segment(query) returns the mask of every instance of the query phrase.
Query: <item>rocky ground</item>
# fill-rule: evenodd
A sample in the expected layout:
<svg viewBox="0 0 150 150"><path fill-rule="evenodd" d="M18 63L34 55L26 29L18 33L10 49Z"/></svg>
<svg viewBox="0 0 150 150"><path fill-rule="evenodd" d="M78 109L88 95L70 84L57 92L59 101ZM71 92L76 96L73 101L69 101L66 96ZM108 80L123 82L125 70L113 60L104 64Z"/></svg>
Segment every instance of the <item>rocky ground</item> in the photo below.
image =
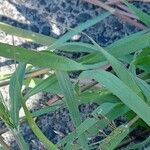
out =
<svg viewBox="0 0 150 150"><path fill-rule="evenodd" d="M78 24L87 20L103 13L105 11L100 8L93 5L87 3L82 0L19 0L0 0L0 21L25 29L40 33L57 38L66 32L66 27L74 27ZM87 34L92 37L102 46L106 46L117 40L130 34L138 31L138 29L131 25L120 20L113 16L112 16L85 31ZM62 108L52 113L42 116L37 119L37 123L42 130L45 135L54 142L58 141L62 138L59 133L66 134L72 131L74 127L73 127L67 108ZM33 134L28 125L25 122L21 127L22 134L24 135L25 139L30 145L30 150L38 150L43 149L42 145ZM47 93L40 93L31 98L28 105L31 110L43 107L44 103L50 99L51 95ZM34 48L38 46L28 43L23 40L6 34L4 32L0 32L0 42L5 42L11 44L19 45L30 48ZM13 61L0 57L0 71L5 71L10 72L14 71L15 66ZM80 105L80 111L84 119L97 105L90 104L88 105ZM17 150L18 148L11 133L7 132L3 135L7 142L11 145L14 150ZM139 6L144 10L150 13L150 4L140 3L135 3ZM9 99L8 92L8 85L0 89L3 93L6 100ZM75 40L89 41L83 36L79 35L73 38ZM75 55L69 54L69 57L78 57L82 54ZM0 121L0 129L4 128L4 124Z"/></svg>

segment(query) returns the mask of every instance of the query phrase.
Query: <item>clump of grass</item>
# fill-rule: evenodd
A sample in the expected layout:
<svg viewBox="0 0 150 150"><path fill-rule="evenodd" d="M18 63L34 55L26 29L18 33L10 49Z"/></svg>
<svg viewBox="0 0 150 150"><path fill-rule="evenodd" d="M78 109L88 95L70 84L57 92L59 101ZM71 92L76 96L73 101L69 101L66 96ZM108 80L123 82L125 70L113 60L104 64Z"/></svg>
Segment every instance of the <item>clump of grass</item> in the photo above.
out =
<svg viewBox="0 0 150 150"><path fill-rule="evenodd" d="M22 106L25 113L25 118L34 133L47 149L53 150L60 149L93 149L112 150L119 146L120 144L138 125L143 126L149 131L150 121L150 87L149 83L150 67L150 28L149 30L150 22L150 16L127 2L124 3L139 17L141 21L147 25L147 29L126 37L113 43L105 48L103 48L94 41L94 40L82 31L111 15L111 13L105 13L93 19L81 24L68 32L58 39L56 39L7 25L3 23L0 23L0 29L10 34L21 37L36 43L48 46L48 50L37 52L16 46L0 43L0 56L12 59L19 62L18 66L13 74L3 78L0 86L10 84L9 92L10 96L10 102L8 108L2 95L0 97L0 116L7 126L13 133L20 148L27 150L29 147L20 132L20 125L22 118L19 118L19 111ZM37 117L43 114L48 113L62 107L62 106L67 107L70 113L75 129L74 131L64 137L59 143L55 144L48 140L33 120L33 117ZM29 111L25 103L28 99L28 98L41 91L49 92L59 96L55 100L52 105L46 107L31 113ZM46 78L37 79L31 72L30 79L36 82L34 86L30 85L31 89L26 95L22 95L22 86L29 86L27 82L28 70L27 64L31 64L40 68L42 67L46 68L42 73L49 76ZM87 103L90 102L94 102L100 105L91 113L90 117L82 121L78 107L82 103ZM88 52L88 54L75 61L62 56L58 56L55 52L56 49L60 49L64 51L75 52ZM89 143L89 138L101 131L108 126L111 128L112 132L104 139L95 143ZM77 33L81 33L88 37L92 44L80 42L68 42L69 39ZM127 123L117 127L116 127L113 121L120 116L123 116L127 118ZM69 73L75 71L81 71L76 83L69 78ZM131 144L128 148L142 147L149 143L149 137L141 143L135 144ZM79 83L85 78L93 79L95 81L83 87ZM4 149L9 149L7 144L0 137L0 143ZM112 71L109 72L103 69L107 65L112 67ZM98 83L102 85L95 90L90 90ZM41 74L41 71L36 70L37 75ZM128 64L129 68L125 68L126 64ZM63 95L60 99L59 95Z"/></svg>

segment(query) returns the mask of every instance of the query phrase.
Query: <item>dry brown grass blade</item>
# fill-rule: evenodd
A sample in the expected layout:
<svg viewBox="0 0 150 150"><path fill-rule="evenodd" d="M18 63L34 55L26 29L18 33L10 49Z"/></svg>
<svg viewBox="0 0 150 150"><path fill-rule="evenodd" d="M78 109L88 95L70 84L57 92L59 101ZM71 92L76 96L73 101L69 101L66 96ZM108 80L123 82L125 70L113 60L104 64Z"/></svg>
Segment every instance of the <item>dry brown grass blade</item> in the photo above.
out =
<svg viewBox="0 0 150 150"><path fill-rule="evenodd" d="M121 0L109 0L106 2L104 3L107 4L112 5L123 1ZM150 2L150 0L128 0L131 2L135 2L133 1L140 2Z"/></svg>
<svg viewBox="0 0 150 150"><path fill-rule="evenodd" d="M130 13L125 12L118 9L115 9L103 2L96 0L84 0L84 1L100 7L108 11L109 11L116 16L120 18L126 22L127 22L141 29L145 29L146 27L142 24L138 22L135 22L137 21L130 19L132 18L129 18L134 16Z"/></svg>
<svg viewBox="0 0 150 150"><path fill-rule="evenodd" d="M110 13L114 13L116 10L110 6L100 1L96 0L83 0L89 3L93 4L102 8L106 10L112 12Z"/></svg>
<svg viewBox="0 0 150 150"><path fill-rule="evenodd" d="M115 14L118 14L126 16L130 18L137 19L139 18L133 14L129 12L126 12L116 8ZM118 6L118 5L117 4L117 6Z"/></svg>
<svg viewBox="0 0 150 150"><path fill-rule="evenodd" d="M123 20L124 21L130 23L135 26L139 28L140 29L145 29L146 27L142 24L137 22L137 20L134 20L126 16L124 16L120 14L116 14L116 16L117 16Z"/></svg>
<svg viewBox="0 0 150 150"><path fill-rule="evenodd" d="M55 96L47 101L46 104L50 106L51 105L58 101L58 100L62 100L63 98L63 96L61 95L55 95Z"/></svg>
<svg viewBox="0 0 150 150"><path fill-rule="evenodd" d="M116 6L123 10L127 12L129 12L129 10L126 6L121 3L114 5Z"/></svg>

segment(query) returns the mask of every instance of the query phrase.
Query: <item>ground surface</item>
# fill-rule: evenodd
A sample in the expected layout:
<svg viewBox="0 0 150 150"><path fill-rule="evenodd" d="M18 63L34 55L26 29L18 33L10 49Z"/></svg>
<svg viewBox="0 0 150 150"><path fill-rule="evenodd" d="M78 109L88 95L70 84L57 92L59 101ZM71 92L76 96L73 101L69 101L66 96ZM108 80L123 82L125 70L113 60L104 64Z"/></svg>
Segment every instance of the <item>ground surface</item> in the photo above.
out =
<svg viewBox="0 0 150 150"><path fill-rule="evenodd" d="M0 21L25 29L31 30L40 33L57 38L61 35L66 32L66 27L73 27L80 23L103 13L104 11L100 8L87 3L82 0L19 0L0 0ZM138 31L139 30L127 23L125 23L113 16L111 16L102 22L97 24L86 31L86 33L95 39L102 46L106 46L114 41L119 39L125 36ZM42 116L37 119L37 123L42 130L46 136L54 142L59 141L62 137L57 133L67 134L73 130L73 126L70 120L67 109L63 108L55 112ZM30 149L34 150L38 150L43 149L42 145L36 138L26 123L21 126L21 129L26 141L30 144ZM41 93L31 98L27 105L32 109L37 109L43 107L45 102L51 98L51 95L47 93ZM0 41L12 44L19 45L30 48L36 47L32 44L26 43L21 39L8 35L0 31ZM0 71L6 71L10 72L14 71L14 62L7 59L0 57ZM83 118L84 118L97 106L92 104L86 106L81 104L80 108ZM3 135L8 143L10 144L14 150L18 149L13 137L9 132L8 132ZM150 12L150 4L139 3L138 5L144 9L145 11ZM1 89L6 99L9 99L8 92L8 86L1 88ZM85 37L78 35L75 40L89 41ZM0 129L4 128L4 124L0 121ZM78 57L72 55L69 57Z"/></svg>

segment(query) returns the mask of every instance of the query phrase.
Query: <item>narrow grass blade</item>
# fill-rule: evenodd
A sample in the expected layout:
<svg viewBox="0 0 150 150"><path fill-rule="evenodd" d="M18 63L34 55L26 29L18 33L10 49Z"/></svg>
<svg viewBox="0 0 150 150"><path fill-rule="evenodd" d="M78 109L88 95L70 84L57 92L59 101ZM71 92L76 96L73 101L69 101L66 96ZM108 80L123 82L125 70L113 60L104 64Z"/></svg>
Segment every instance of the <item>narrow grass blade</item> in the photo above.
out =
<svg viewBox="0 0 150 150"><path fill-rule="evenodd" d="M146 101L150 106L150 85L148 84L143 80L137 77L136 80L138 85L141 89L143 93L147 100Z"/></svg>
<svg viewBox="0 0 150 150"><path fill-rule="evenodd" d="M62 93L63 93L66 100L66 103L68 107L72 117L73 121L76 126L79 126L81 122L80 114L78 108L76 97L75 97L73 88L71 82L67 73L65 72L56 71L56 75L59 83L60 89L61 87Z"/></svg>
<svg viewBox="0 0 150 150"><path fill-rule="evenodd" d="M122 39L117 41L105 48L109 53L115 57L121 58L123 56L142 49L148 47L150 45L149 42L149 36L150 34L147 29L146 31L142 31L126 37ZM105 57L97 52L97 47L85 44L89 47L90 46L91 50L92 48L94 52L95 50L95 53L89 54L80 58L79 61L80 62L86 64L96 63L100 61L104 61L105 59ZM149 33L146 33L147 32Z"/></svg>
<svg viewBox="0 0 150 150"><path fill-rule="evenodd" d="M9 34L24 38L28 41L31 42L33 42L47 46L49 46L54 43L57 39L41 34L30 31L15 27L11 25L10 25L0 22L0 30L1 30ZM67 43L63 44L60 48L62 50L66 51L70 51L79 52L77 51L84 52L91 51L91 52L93 51L89 49L87 50L81 46L77 43L78 44L71 43L73 44L69 43Z"/></svg>
<svg viewBox="0 0 150 150"><path fill-rule="evenodd" d="M140 21L141 21L147 25L148 26L150 26L150 15L149 15L141 10L134 6L134 5L130 3L129 4L127 0L122 1L128 6L129 10L135 14L135 15L139 17Z"/></svg>
<svg viewBox="0 0 150 150"><path fill-rule="evenodd" d="M18 144L21 149L26 149L28 150L29 148L25 141L24 140L23 136L20 134L19 129L19 111L21 107L21 91L24 78L26 66L27 65L23 63L19 63L19 64L16 70L11 77L10 82L9 90L10 100L10 115L14 128L11 129L13 134L15 137Z"/></svg>
<svg viewBox="0 0 150 150"><path fill-rule="evenodd" d="M28 92L25 96L26 100L27 99L31 96L35 95L37 93L42 91L46 91L51 93L60 94L62 93L59 86L58 81L55 75L51 75L51 76L45 79L35 86L35 87L28 91Z"/></svg>
<svg viewBox="0 0 150 150"><path fill-rule="evenodd" d="M10 116L10 113L7 107L4 102L5 102L3 98L1 91L0 93L0 118L9 126L13 128L14 128L14 126L12 120Z"/></svg>
<svg viewBox="0 0 150 150"><path fill-rule="evenodd" d="M150 65L150 48L148 47L144 49L143 49L140 54L139 54L134 62L135 65L148 65L146 66Z"/></svg>
<svg viewBox="0 0 150 150"><path fill-rule="evenodd" d="M23 48L10 45L6 44L0 43L0 56L2 56L7 58L16 59L14 60L18 61L35 65L36 66L44 67L48 67L53 69L66 70L64 71L82 70L86 68L81 64L67 58L60 56L57 55L51 52L37 52Z"/></svg>
<svg viewBox="0 0 150 150"><path fill-rule="evenodd" d="M108 72L104 71L84 71L81 75L82 78L84 78L86 77L94 79L99 82L114 94L118 97L119 97L122 102L126 105L133 111L143 120L149 125L150 125L150 118L148 117L150 113L150 107L132 90L118 78L112 74Z"/></svg>
<svg viewBox="0 0 150 150"><path fill-rule="evenodd" d="M33 112L32 113L32 117L36 117L49 113L53 112L57 110L63 106L64 106L64 104L62 101L56 104L51 106L47 106L45 107L40 109Z"/></svg>
<svg viewBox="0 0 150 150"><path fill-rule="evenodd" d="M70 143L77 138L77 136L76 131L78 134L79 135L85 133L83 132L88 132L90 134L89 137L91 137L91 131L92 132L94 131L95 133L96 134L92 133L95 135L99 132L99 128L97 128L99 125L100 129L104 129L108 124L102 120L100 120L97 118L87 118L76 130L69 134L63 139L62 139L60 143L57 144L61 144L63 145L67 143L69 144ZM127 112L127 111L124 110L124 106L123 108L120 103L116 104L112 104L112 105L111 107L111 103L107 103L103 104L93 111L91 114L92 115L94 114L95 115L97 114L97 110L105 110L101 112L101 115L105 116L111 121ZM120 113L116 115L113 114L116 114L116 108ZM98 130L94 130L95 129L96 129Z"/></svg>
<svg viewBox="0 0 150 150"><path fill-rule="evenodd" d="M124 125L118 127L113 131L112 132L108 137L107 135L107 138L102 141L99 148L102 150L114 150L121 141L128 135L129 131L129 127L125 126L122 126Z"/></svg>
<svg viewBox="0 0 150 150"><path fill-rule="evenodd" d="M21 102L22 100L22 104L26 117L26 118L31 128L34 133L39 139L47 148L49 150L58 150L57 146L56 146L50 141L49 141L41 131L34 121L31 114L28 110L26 106L25 101L22 96Z"/></svg>
<svg viewBox="0 0 150 150"><path fill-rule="evenodd" d="M71 82L67 73L66 72L58 71L57 69L56 74L58 81L60 87L65 98L65 102L68 108L73 122L76 128L80 125L82 121L81 120L81 119L77 103L77 100L75 95L74 92ZM79 137L80 142L83 148L84 149L88 149L87 142L85 135L83 135Z"/></svg>
<svg viewBox="0 0 150 150"><path fill-rule="evenodd" d="M70 142L74 140L76 139L74 138L78 138L78 136L83 134L84 132L88 131L89 127L90 128L98 122L98 119L97 119L93 117L94 118L87 118L78 128L63 139L62 139L60 143L63 144L65 144L69 142L70 140ZM102 113L104 115L105 115L117 104L113 104L107 103L108 104L104 104L100 106L95 110L94 111L92 114L93 116L93 114L96 115L96 112L102 110L103 110ZM74 134L77 133L78 133L78 135Z"/></svg>
<svg viewBox="0 0 150 150"><path fill-rule="evenodd" d="M17 68L13 75L11 76L10 83L9 91L10 99L10 115L12 119L13 123L16 128L18 127L19 119L19 112L21 105L20 97L21 97L20 93L22 86L23 81L24 79L26 64L22 63L20 63Z"/></svg>
<svg viewBox="0 0 150 150"><path fill-rule="evenodd" d="M19 28L9 25L5 23L0 22L0 30L1 30L9 34L17 36L22 37L29 41L38 43L39 44L46 45L50 45L55 41L57 40L51 37L47 36L37 33L30 31L29 31Z"/></svg>
<svg viewBox="0 0 150 150"><path fill-rule="evenodd" d="M99 119L94 117L92 118L87 118L76 130L69 134L58 143L58 145L60 144L64 145L68 143L70 143L80 136L81 135L87 131L87 132L92 128L94 127L95 129L95 126L98 122L100 126L100 128L102 128L106 127L106 123L103 122L103 120L99 120ZM107 116L108 112L109 114L113 114L114 109L112 108L114 108L119 104L116 104L106 103L101 105L90 114L96 116L97 114L97 112L101 112L101 115ZM115 118L111 118L112 120ZM76 134L77 133L79 134Z"/></svg>
<svg viewBox="0 0 150 150"><path fill-rule="evenodd" d="M103 129L108 126L108 123L110 128L112 128L109 123L111 123L111 121L115 121L113 120L115 119L126 114L129 110L129 108L122 103L118 103L112 110L105 115L104 115L107 119L107 121L99 120L93 127L89 128L88 133L89 133L88 135L89 137L97 135L99 133L99 129ZM98 128L99 127L101 128Z"/></svg>
<svg viewBox="0 0 150 150"><path fill-rule="evenodd" d="M84 52L91 53L95 52L95 47L91 44L80 42L66 42L64 43L62 44L64 45L57 47L60 49L64 51L71 52Z"/></svg>
<svg viewBox="0 0 150 150"><path fill-rule="evenodd" d="M116 103L121 101L118 98L112 94L108 93L107 95L107 93L103 94L98 94L84 93L79 96L77 96L77 98L78 102L77 100L78 105L85 103L93 102L99 104L99 105L105 103ZM48 106L45 107L35 111L36 112L32 112L32 117L36 117L47 113L53 112L58 109L64 106L65 106L64 101L66 101L64 98L63 101L61 101L55 102L55 104Z"/></svg>
<svg viewBox="0 0 150 150"><path fill-rule="evenodd" d="M85 34L97 48L98 49L100 53L102 53L105 57L110 63L118 77L130 88L142 97L141 91L140 90L135 81L135 80L132 75L124 66L124 65L113 56L106 51L95 42L92 38Z"/></svg>
<svg viewBox="0 0 150 150"><path fill-rule="evenodd" d="M48 48L49 50L53 49L57 49L58 47L63 46L61 45L70 39L70 38L76 34L77 34L86 29L101 21L107 17L111 15L111 13L107 12L103 14L94 18L95 19L88 20L85 22L81 24L80 24L69 32L68 32L62 36Z"/></svg>
<svg viewBox="0 0 150 150"><path fill-rule="evenodd" d="M21 133L19 133L21 132L17 130L19 129L13 129L11 130L14 137L15 137L15 141L16 140L18 145L21 150L29 150L29 146L25 141Z"/></svg>
<svg viewBox="0 0 150 150"><path fill-rule="evenodd" d="M9 34L24 38L28 41L31 42L33 42L47 46L49 46L54 43L57 39L41 34L30 31L15 27L11 25L9 25L5 23L0 22L0 30L1 30ZM78 44L65 43L67 44L65 45L63 45L59 48L66 51L75 51L77 52L79 50L83 52L85 52L85 48L83 49L81 48L83 47Z"/></svg>
<svg viewBox="0 0 150 150"><path fill-rule="evenodd" d="M62 92L60 88L57 80L53 82L52 80L54 79L49 79L53 77L49 77L45 79L35 78L34 78L27 80L25 80L24 84L26 87L30 87L31 88L27 93L25 96L26 99L28 99L28 97L32 96L39 92L48 92L52 94L62 94ZM49 83L46 83L46 81L49 81Z"/></svg>
<svg viewBox="0 0 150 150"><path fill-rule="evenodd" d="M77 98L78 98L79 104L87 103L91 102L99 104L99 105L106 102L115 103L120 102L120 100L115 96L111 93L109 92L102 92L100 93L88 91L86 92L84 92L80 94Z"/></svg>

